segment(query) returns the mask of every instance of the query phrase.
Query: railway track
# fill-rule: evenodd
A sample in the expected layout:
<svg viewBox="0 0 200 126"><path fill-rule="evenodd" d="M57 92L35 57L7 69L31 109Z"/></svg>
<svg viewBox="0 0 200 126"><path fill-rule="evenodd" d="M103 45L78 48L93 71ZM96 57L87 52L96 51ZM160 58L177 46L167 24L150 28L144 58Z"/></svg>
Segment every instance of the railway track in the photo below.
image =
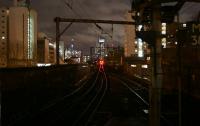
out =
<svg viewBox="0 0 200 126"><path fill-rule="evenodd" d="M86 76L77 83L76 82L77 87L76 89L62 97L54 100L49 103L33 114L23 117L9 124L9 126L33 126L37 125L54 126L60 126L64 125L73 126L91 126L95 125L98 126L106 124L106 126L110 125L105 123L110 121L108 120L114 118L116 112L109 110L104 110L105 108L102 109L102 104L107 104L113 100L111 99L116 99L116 97L124 97L123 101L122 110L132 114L137 113L136 115L139 117L140 122L142 122L141 119L147 124L148 120L149 100L149 85L141 84L139 82L129 79L124 76L116 74L110 74L111 80L108 79L107 75L103 69L102 69L86 77ZM112 96L110 100L105 103L105 96L108 97L109 95L108 91L110 87L109 82L110 80L113 86L116 81L124 89L118 88L124 93L114 97ZM173 126L163 115L161 119L165 122L166 126ZM113 103L109 103L113 105L114 108L119 105ZM132 107L127 109L127 105ZM126 116L128 115L123 115L124 111L121 116ZM127 103L130 101L132 103ZM108 118L104 116L109 116ZM131 109L131 112L128 110ZM107 105L103 105L107 107ZM99 125L99 121L101 124Z"/></svg>
<svg viewBox="0 0 200 126"><path fill-rule="evenodd" d="M120 82L121 80L121 83L131 91L136 97L135 97L138 102L139 103L141 107L139 108L141 109L147 114L149 114L149 110L150 106L149 101L149 89L150 85L147 83L141 83L140 81L140 83L136 81L129 79L123 76L120 76L116 74L113 75L116 77ZM163 126L174 126L173 122L168 119L169 118L165 116L165 113L161 113L161 122Z"/></svg>
<svg viewBox="0 0 200 126"><path fill-rule="evenodd" d="M77 85L79 85L79 87L69 94L65 95L65 96L55 100L50 103L42 108L38 111L31 115L26 116L19 119L9 124L9 126L23 126L27 125L31 126L36 125L55 126L59 126L64 124L66 125L70 125L74 126L79 125L88 125L92 119L101 103L106 93L107 89L107 79L106 75L104 71L98 71L97 73L89 77L79 81Z"/></svg>

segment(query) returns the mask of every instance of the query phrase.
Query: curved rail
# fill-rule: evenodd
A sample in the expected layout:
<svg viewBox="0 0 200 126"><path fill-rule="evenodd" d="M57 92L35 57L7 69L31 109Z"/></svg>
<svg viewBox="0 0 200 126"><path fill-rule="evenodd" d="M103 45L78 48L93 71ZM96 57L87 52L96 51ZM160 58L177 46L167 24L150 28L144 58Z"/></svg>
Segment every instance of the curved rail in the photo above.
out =
<svg viewBox="0 0 200 126"><path fill-rule="evenodd" d="M89 76L86 76L78 82L76 83L79 83L80 87L79 87L69 94L66 95L60 98L54 100L49 104L43 107L39 110L37 112L28 114L21 117L8 125L11 126L12 126L20 124L29 123L33 121L34 123L34 120L36 124L37 120L42 120L37 118L41 117L42 118L46 116L46 115L50 116L49 113L51 113L52 117L50 122L54 122L52 121L59 117L60 116L54 116L58 114L55 114L56 113L54 112L59 110L57 108L63 107L63 104L69 108L76 102L81 101L78 99L81 99L83 97L93 89L95 85L95 83L90 84L88 85L90 78L89 80ZM71 101L71 100L73 97L77 97L78 94L81 94L81 97L76 99L75 101ZM96 75L96 80L95 78L94 82L98 80L97 79L99 75ZM55 112L57 113L62 113L62 111L59 111L59 112ZM64 108L66 108L65 106ZM89 86L86 86L87 85ZM87 91L84 91L85 90ZM62 114L59 114L60 115Z"/></svg>
<svg viewBox="0 0 200 126"><path fill-rule="evenodd" d="M79 124L84 124L85 126L89 125L89 124L92 120L92 119L94 116L97 110L102 102L103 99L106 93L108 85L107 87L107 77L105 72L103 68L102 70L97 72L101 74L100 82L100 86L97 91L97 92L90 101L86 108L83 111L73 124L72 126L81 125ZM87 118L84 117L88 116L87 117Z"/></svg>
<svg viewBox="0 0 200 126"><path fill-rule="evenodd" d="M118 77L117 79L126 87L136 96L147 106L150 107L150 105L148 101L146 100L145 100L144 96L143 96L137 91L142 90L143 92L144 94L145 92L148 93L149 91L148 87L146 87L143 85L138 83L138 82L131 80L127 78L125 78L121 76L122 77L118 76L117 76ZM163 120L164 121L168 124L166 125L173 126L171 122L162 115L161 116L161 117ZM131 83L132 85L129 84Z"/></svg>

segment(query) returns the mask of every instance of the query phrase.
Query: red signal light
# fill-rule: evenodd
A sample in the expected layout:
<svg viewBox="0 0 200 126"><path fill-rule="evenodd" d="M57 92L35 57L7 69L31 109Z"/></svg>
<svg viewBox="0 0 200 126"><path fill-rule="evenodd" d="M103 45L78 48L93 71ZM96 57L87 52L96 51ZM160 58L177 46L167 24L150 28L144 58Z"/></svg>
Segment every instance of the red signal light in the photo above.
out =
<svg viewBox="0 0 200 126"><path fill-rule="evenodd" d="M104 71L104 61L105 60L101 59L99 61L99 71L102 72Z"/></svg>
<svg viewBox="0 0 200 126"><path fill-rule="evenodd" d="M100 60L99 63L100 65L104 65L104 60Z"/></svg>

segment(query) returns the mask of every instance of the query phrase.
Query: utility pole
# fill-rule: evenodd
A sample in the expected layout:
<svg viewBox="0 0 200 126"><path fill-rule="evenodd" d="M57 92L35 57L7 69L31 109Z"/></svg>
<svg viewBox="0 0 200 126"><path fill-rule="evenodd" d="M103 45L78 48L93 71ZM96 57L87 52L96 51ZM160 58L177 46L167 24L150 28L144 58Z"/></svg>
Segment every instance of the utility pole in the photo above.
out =
<svg viewBox="0 0 200 126"><path fill-rule="evenodd" d="M181 77L181 71L182 73L181 69L182 65L181 67L181 41L178 41L177 57L178 61L177 63L178 71L178 111L179 115L178 120L179 124L178 122L179 126L182 126L182 92ZM180 23L179 18L179 13L177 13L177 23L179 24Z"/></svg>
<svg viewBox="0 0 200 126"><path fill-rule="evenodd" d="M161 31L161 23L160 6L160 1L158 0L151 0L153 9L153 17L152 30L156 33L155 38L155 43L153 47L152 48L152 66L153 64L152 71L153 75L152 78L152 85L150 89L150 126L160 126L161 110L161 95L162 79L161 57L161 35L160 37Z"/></svg>
<svg viewBox="0 0 200 126"><path fill-rule="evenodd" d="M60 19L59 18L55 18L56 26L56 65L57 65L61 64L59 62L59 49L60 35Z"/></svg>

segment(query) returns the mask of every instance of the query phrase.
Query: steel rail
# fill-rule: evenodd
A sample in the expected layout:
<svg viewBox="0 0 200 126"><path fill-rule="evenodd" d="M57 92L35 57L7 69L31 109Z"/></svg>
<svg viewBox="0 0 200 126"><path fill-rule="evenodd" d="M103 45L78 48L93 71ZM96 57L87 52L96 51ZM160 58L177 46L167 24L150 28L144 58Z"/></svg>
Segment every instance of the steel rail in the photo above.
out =
<svg viewBox="0 0 200 126"><path fill-rule="evenodd" d="M104 78L101 78L101 84L99 89L98 87L98 90L96 94L92 99L84 110L76 120L73 124L72 126L75 126L80 124L81 118L82 120L84 116L88 114L89 114L89 116L88 120L92 118L97 109L102 101L104 96L107 89L107 83L105 88L103 87L104 85ZM91 112L88 111L91 109L93 109L93 111ZM89 123L87 120L86 124ZM103 94L101 94L102 92L103 90ZM97 102L96 104L96 100L98 100ZM100 73L100 71L97 72Z"/></svg>

